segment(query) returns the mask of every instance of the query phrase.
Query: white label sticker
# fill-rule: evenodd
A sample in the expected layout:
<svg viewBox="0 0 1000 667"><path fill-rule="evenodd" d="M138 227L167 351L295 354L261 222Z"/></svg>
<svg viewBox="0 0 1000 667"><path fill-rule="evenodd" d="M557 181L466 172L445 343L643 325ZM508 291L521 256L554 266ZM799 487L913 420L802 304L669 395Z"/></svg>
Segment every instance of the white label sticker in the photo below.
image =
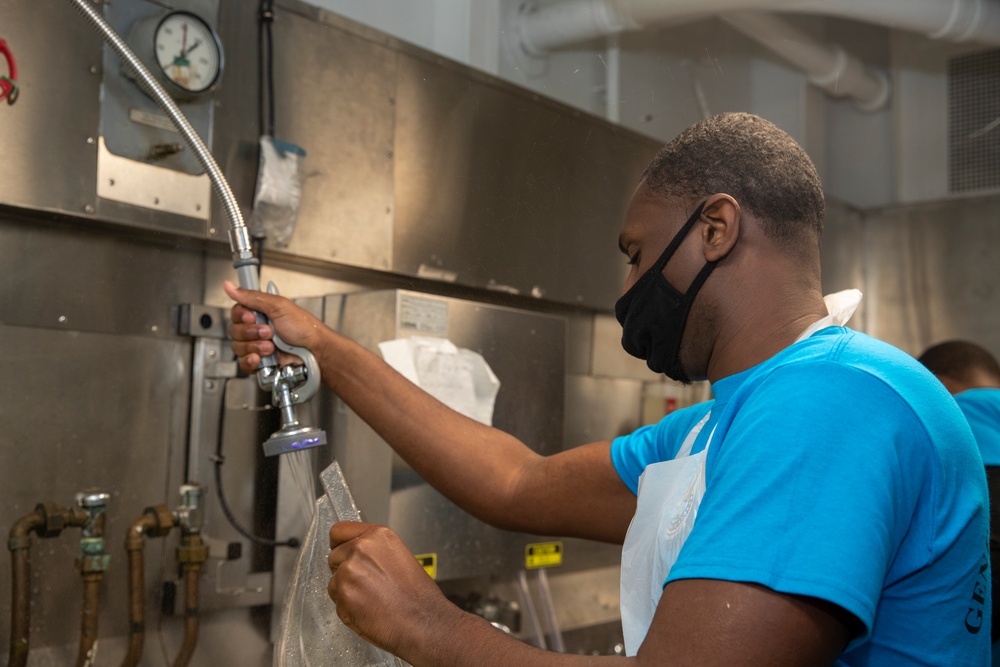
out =
<svg viewBox="0 0 1000 667"><path fill-rule="evenodd" d="M132 122L163 130L169 131L177 133L178 131L171 120L165 116L144 110L135 108L130 108L129 113L129 117Z"/></svg>
<svg viewBox="0 0 1000 667"><path fill-rule="evenodd" d="M418 333L424 335L447 337L448 321L448 305L446 301L404 294L400 296L398 318L400 332L406 331Z"/></svg>

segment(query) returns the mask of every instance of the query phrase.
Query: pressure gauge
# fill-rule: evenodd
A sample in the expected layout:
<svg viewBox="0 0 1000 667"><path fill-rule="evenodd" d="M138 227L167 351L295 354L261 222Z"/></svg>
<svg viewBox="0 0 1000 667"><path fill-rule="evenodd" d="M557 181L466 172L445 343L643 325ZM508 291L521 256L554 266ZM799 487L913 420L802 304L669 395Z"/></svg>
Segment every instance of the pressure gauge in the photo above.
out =
<svg viewBox="0 0 1000 667"><path fill-rule="evenodd" d="M146 19L137 24L130 33L129 41L137 53L171 94L178 97L190 99L209 92L219 80L223 67L223 50L218 36L207 22L195 14L184 11L171 11L166 14Z"/></svg>

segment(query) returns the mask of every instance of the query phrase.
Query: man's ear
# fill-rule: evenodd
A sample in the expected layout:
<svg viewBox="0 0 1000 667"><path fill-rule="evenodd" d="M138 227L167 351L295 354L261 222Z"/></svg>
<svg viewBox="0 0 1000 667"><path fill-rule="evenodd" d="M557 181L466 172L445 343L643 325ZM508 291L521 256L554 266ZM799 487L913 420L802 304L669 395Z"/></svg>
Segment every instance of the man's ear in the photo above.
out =
<svg viewBox="0 0 1000 667"><path fill-rule="evenodd" d="M741 220L741 208L738 202L730 195L720 193L709 196L706 201L701 214L702 222L706 223L702 228L701 236L703 245L704 256L706 261L717 261L726 257L735 245L739 236Z"/></svg>

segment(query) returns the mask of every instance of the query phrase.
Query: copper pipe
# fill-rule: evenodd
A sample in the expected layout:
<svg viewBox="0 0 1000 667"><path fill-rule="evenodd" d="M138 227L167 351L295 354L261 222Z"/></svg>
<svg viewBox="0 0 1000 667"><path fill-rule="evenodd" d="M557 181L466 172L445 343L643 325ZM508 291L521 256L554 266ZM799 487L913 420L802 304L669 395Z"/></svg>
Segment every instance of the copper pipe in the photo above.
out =
<svg viewBox="0 0 1000 667"><path fill-rule="evenodd" d="M22 667L26 665L29 646L30 612L30 573L29 552L31 541L30 534L43 526L45 521L40 511L36 511L28 514L17 520L10 531L8 545L11 552L12 564L12 582L11 625L9 667Z"/></svg>
<svg viewBox="0 0 1000 667"><path fill-rule="evenodd" d="M131 525L127 534L125 547L128 555L129 620L129 640L127 652L121 667L134 667L138 664L142 654L144 642L144 614L145 608L144 585L144 543L143 536L157 527L158 522L154 514L146 513Z"/></svg>
<svg viewBox="0 0 1000 667"><path fill-rule="evenodd" d="M98 630L99 590L100 584L103 578L103 572L87 572L82 575L84 588L83 605L81 617L81 634L78 653L76 661L76 667L89 667L93 662L93 653L97 638Z"/></svg>
<svg viewBox="0 0 1000 667"><path fill-rule="evenodd" d="M185 594L184 613L185 619L183 643L180 652L173 663L173 667L186 667L190 661L195 649L199 632L199 589L202 560L182 562L182 570L185 581ZM182 549L192 553L202 552L206 551L199 534L184 536Z"/></svg>
<svg viewBox="0 0 1000 667"><path fill-rule="evenodd" d="M30 614L30 598L29 594L30 576L29 552L31 544L30 534L34 532L43 538L58 536L65 527L82 527L89 521L89 514L78 508L64 508L48 502L36 505L35 511L20 518L11 529L8 547L12 554L12 591L11 642L9 667L22 667L26 664L29 646Z"/></svg>

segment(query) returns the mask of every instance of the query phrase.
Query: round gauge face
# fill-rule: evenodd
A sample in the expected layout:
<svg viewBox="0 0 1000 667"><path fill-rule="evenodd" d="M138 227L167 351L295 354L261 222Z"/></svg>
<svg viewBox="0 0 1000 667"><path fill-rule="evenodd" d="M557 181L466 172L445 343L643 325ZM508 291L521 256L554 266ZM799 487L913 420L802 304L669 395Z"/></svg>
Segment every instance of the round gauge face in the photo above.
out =
<svg viewBox="0 0 1000 667"><path fill-rule="evenodd" d="M200 93L209 90L216 82L220 74L222 66L222 54L220 44L213 30L201 19L190 13L178 11L169 14L161 20L154 34L154 45L157 61L164 75L174 84L188 93Z"/></svg>

